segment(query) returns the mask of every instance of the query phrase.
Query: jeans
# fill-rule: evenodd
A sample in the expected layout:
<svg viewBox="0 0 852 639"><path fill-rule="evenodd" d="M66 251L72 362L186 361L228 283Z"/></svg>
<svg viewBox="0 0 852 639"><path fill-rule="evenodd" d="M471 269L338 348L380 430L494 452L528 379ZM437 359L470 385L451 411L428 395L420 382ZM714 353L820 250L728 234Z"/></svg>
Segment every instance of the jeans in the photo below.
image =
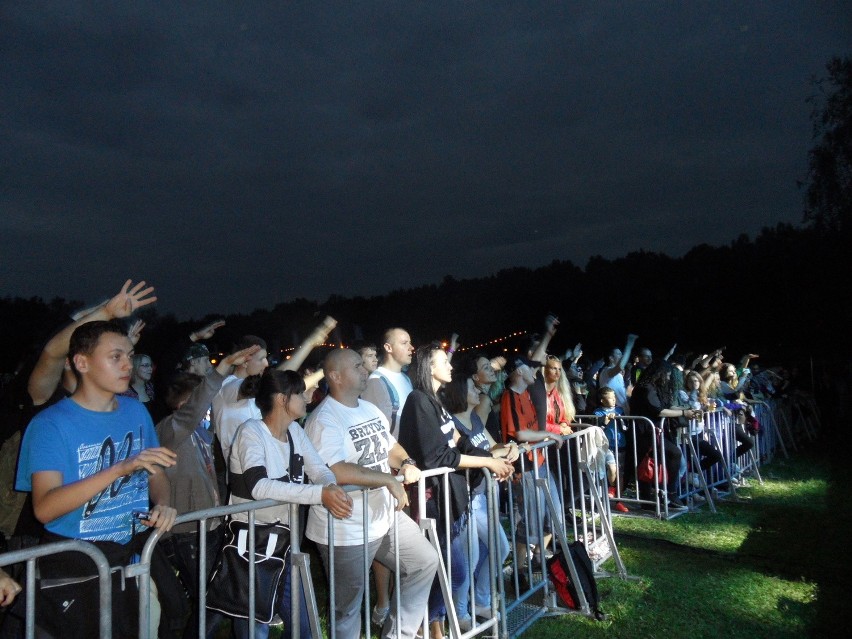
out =
<svg viewBox="0 0 852 639"><path fill-rule="evenodd" d="M468 530L463 531L458 538L463 552L466 556L466 568L463 572L461 581L454 591L455 609L459 618L466 618L471 615L470 602L470 572L468 566L473 568L475 606L490 607L492 598L488 541L488 507L485 493L473 495L470 524L474 527L472 544L468 544ZM497 537L497 567L501 567L509 553L509 542L500 524L495 521Z"/></svg>
<svg viewBox="0 0 852 639"><path fill-rule="evenodd" d="M538 521L542 521L542 530L545 535L552 532L552 528L543 493L535 485L534 469L530 464L526 464L520 485L514 487L514 493L515 505L520 514L520 520L517 527L517 543L540 545ZM561 503L561 494L558 490L551 470L545 462L538 467L538 478L547 480L547 488L554 502L558 513ZM524 492L529 503L524 502Z"/></svg>

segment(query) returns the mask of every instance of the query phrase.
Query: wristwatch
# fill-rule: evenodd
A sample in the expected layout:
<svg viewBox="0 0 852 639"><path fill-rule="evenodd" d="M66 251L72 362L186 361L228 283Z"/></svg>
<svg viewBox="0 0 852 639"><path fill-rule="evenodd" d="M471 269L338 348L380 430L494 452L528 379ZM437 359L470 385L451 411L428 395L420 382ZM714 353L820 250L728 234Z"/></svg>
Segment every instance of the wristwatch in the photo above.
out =
<svg viewBox="0 0 852 639"><path fill-rule="evenodd" d="M415 460L409 457L403 460L400 466L400 470L403 466L407 465L411 465L417 468L417 464Z"/></svg>

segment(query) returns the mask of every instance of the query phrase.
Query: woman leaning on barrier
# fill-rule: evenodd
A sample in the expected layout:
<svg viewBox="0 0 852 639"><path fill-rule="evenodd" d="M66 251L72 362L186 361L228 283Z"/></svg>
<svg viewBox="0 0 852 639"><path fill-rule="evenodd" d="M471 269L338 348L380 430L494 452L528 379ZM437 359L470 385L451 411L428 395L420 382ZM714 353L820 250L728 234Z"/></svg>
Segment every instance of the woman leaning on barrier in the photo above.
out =
<svg viewBox="0 0 852 639"><path fill-rule="evenodd" d="M335 517L344 518L351 516L352 500L335 482L335 476L323 461L297 421L306 414L305 383L295 371L283 371L267 368L262 375L245 378L241 391L254 398L262 416L261 420L251 419L241 424L231 448L229 461L232 504L246 503L254 500L271 499L302 504L323 504ZM284 622L284 635L290 638L290 564L289 555L285 569L285 583L278 606L278 614ZM281 505L257 511L256 518L257 523L279 522L285 525L290 525L289 505ZM301 637L311 637L305 594L301 591L300 620ZM248 637L248 620L234 619L234 633L236 637ZM256 624L255 637L268 637L268 625ZM232 517L246 521L246 513L237 513ZM299 467L291 467L290 459L295 460ZM291 445L297 454L291 457ZM304 483L307 475L312 484Z"/></svg>
<svg viewBox="0 0 852 639"><path fill-rule="evenodd" d="M490 617L492 604L489 552L493 551L497 558L497 565L501 567L509 553L509 543L503 528L496 521L497 549L490 548L487 496L485 492L487 485L483 482L471 490L470 522L474 525L472 546L467 545L468 535L462 534L457 539L465 558L465 565L472 566L472 570L463 570L461 582L453 595L457 615L462 631L470 629L472 622L472 613L482 617ZM476 447L514 463L519 455L517 444L498 444L488 432L476 410L483 398L474 380L478 367L467 357L455 355L452 380L442 388L439 394L442 403L452 415L454 424L459 433L468 437ZM474 603L472 611L470 605L470 578L471 571L474 579Z"/></svg>
<svg viewBox="0 0 852 639"><path fill-rule="evenodd" d="M660 418L673 418L682 417L693 419L701 416L701 411L691 408L675 408L673 373L673 366L664 360L655 360L645 370L639 379L631 396L630 406L632 415L646 417L656 424ZM682 457L681 452L675 441L674 430L666 425L663 436L657 447L658 458L664 454L668 476L667 489L670 508L677 509L686 508L677 497L678 472ZM655 433L653 428L645 422L639 421L636 425L636 458L640 460L653 449ZM654 485L644 482L637 482L641 500L655 500L653 493Z"/></svg>
<svg viewBox="0 0 852 639"><path fill-rule="evenodd" d="M438 390L452 379L452 367L445 351L436 342L418 348L411 369L413 390L407 400L401 416L399 442L417 463L420 468L427 469L446 467L457 469L488 469L501 480L511 476L513 468L511 463L475 446L466 435L461 435L455 427L452 418L437 396ZM463 471L449 474L449 482L451 513L444 513L443 482L438 478L430 478L424 516L437 519L442 552L446 551L446 534L444 523L448 515L451 523L450 540L454 539L464 530L468 517L468 485ZM446 606L436 577L430 596L429 605L430 630L433 637L442 637ZM451 546L454 579L451 587L457 588L462 569L466 571L463 554L458 543ZM420 504L420 514L424 515L424 507Z"/></svg>

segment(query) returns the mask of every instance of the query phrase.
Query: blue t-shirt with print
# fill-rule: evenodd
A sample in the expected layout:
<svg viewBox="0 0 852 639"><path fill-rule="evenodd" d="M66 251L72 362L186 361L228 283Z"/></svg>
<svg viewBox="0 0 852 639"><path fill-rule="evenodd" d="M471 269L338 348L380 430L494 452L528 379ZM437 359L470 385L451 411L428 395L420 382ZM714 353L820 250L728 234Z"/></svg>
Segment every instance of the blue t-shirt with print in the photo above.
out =
<svg viewBox="0 0 852 639"><path fill-rule="evenodd" d="M43 471L59 471L64 485L84 479L147 448L159 445L150 415L145 407L136 399L117 396L117 409L109 412L96 412L84 408L68 397L39 413L27 428L22 442L15 488L21 491L32 491L32 474ZM65 537L88 540L106 540L126 544L136 532L146 528L133 520L133 510L147 511L149 507L148 474L143 469L117 479L81 506L46 524L46 530Z"/></svg>
<svg viewBox="0 0 852 639"><path fill-rule="evenodd" d="M624 434L621 432L616 432L616 428L617 420L612 420L603 428L609 444L610 450L617 450L615 445L617 433L618 449L623 449L626 445ZM602 417L608 414L614 414L620 416L624 414L623 408L616 406L611 408L607 408L599 407L594 411L594 415Z"/></svg>

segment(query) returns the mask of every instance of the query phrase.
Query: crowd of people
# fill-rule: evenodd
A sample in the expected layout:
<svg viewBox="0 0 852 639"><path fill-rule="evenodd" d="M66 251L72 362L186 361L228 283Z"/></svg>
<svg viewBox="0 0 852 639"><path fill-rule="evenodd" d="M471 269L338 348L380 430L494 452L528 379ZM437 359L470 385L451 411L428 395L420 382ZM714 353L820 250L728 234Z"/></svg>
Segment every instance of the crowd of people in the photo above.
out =
<svg viewBox="0 0 852 639"><path fill-rule="evenodd" d="M517 491L520 510L522 494L542 496L532 485L533 475L545 479L553 494L563 490L541 452L528 445L561 438L589 425L576 417L594 414L603 430L606 474L615 511L629 510L615 496L619 481L636 481L624 451L633 446L640 455L653 447L654 432L641 426L630 432L620 430L618 416L636 415L667 423L660 446L669 469L686 469L676 436L680 428L695 428L706 411L721 410L737 416L737 457L754 448L746 393L759 398L788 391L789 377L782 369L759 369L754 353L729 363L721 349L688 360L674 346L660 359L634 335L595 362L584 361L581 343L561 354L549 350L560 321L548 315L542 332L519 352L483 353L463 348L455 334L448 349L428 340L416 348L407 330L391 326L375 343L359 342L313 354L322 360L316 370L304 368L309 354L326 342L337 321L327 317L287 359L272 363L264 338L246 334L214 365L205 343L224 322L215 322L190 333L165 361L156 362L142 350L145 323L132 320L134 312L157 300L152 287L129 281L108 302L83 312L48 341L28 379L26 398L19 403L21 428L3 443L17 457L16 495L2 505L15 519L3 532L20 547L64 539L80 539L98 544L115 566L133 561L153 528L164 532L151 573L159 595L159 636L193 636L200 613L214 629L224 618L199 604L199 534L206 535L206 567L214 569L226 528L214 517L201 532L194 523L175 525L176 516L212 507L270 498L308 507L303 536L315 546L336 587L334 617L338 637L355 639L363 632L360 608L365 589L361 561L366 546L377 597L371 620L385 637L415 638L427 608L432 639L444 637L448 603L454 607L463 631L492 610L488 556L495 553L500 564L514 551L516 565L541 564L552 530L519 517L514 550L501 527L490 536L482 470L498 481L526 483L529 491ZM40 562L41 580L70 580L80 605L62 607L62 596L39 597L39 625L56 636L93 636L97 631L97 581L81 578L86 569L66 552ZM116 572L113 605L114 636L136 636L137 621L135 586ZM445 601L436 576L440 559L415 522L421 516L452 523L437 532L453 566L451 602ZM304 592L292 593L288 568L276 610L289 634L291 597L299 598L301 637L311 636ZM422 470L451 467L448 484L427 480L426 503L412 503L405 486L419 481ZM0 571L0 605L9 606L21 590L21 580ZM290 510L285 506L259 510L256 522L289 524ZM722 460L718 448L701 439L699 473ZM669 472L667 491L672 509L684 507L675 496L684 472ZM370 488L366 502L353 498L339 486ZM233 619L233 637L248 637L248 619ZM399 605L393 605L392 578L399 556ZM4 616L4 636L15 636L14 615ZM654 485L636 480L637 493L650 498ZM257 623L255 636L266 636L269 626ZM329 539L329 517L335 521L335 536Z"/></svg>

